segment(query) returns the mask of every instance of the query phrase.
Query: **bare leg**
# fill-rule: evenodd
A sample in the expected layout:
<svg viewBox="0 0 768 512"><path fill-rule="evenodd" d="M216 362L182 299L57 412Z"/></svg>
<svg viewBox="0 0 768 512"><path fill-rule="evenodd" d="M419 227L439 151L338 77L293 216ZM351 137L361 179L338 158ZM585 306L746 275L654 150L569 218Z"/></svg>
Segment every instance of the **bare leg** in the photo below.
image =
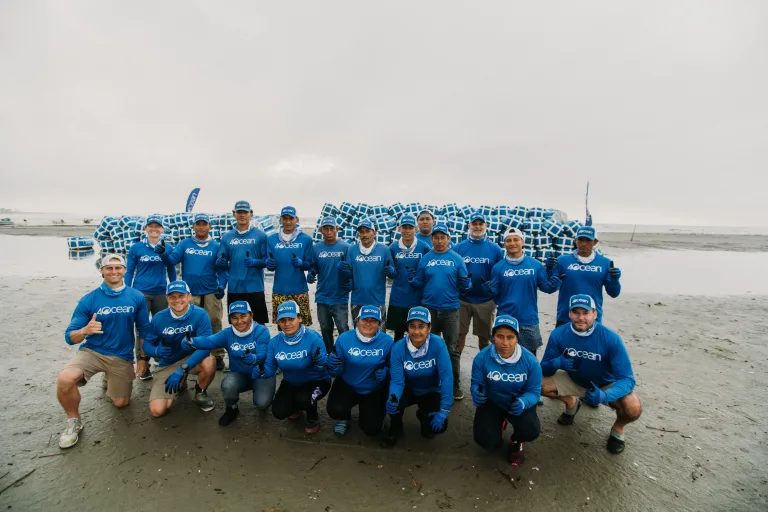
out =
<svg viewBox="0 0 768 512"><path fill-rule="evenodd" d="M149 402L149 408L151 413L153 417L160 417L166 414L169 408L173 405L174 399L166 399L163 398L159 399L154 399Z"/></svg>
<svg viewBox="0 0 768 512"><path fill-rule="evenodd" d="M121 398L111 398L113 405L118 408L122 408L127 406L130 402L130 397L125 397Z"/></svg>
<svg viewBox="0 0 768 512"><path fill-rule="evenodd" d="M541 391L541 395L550 398L557 399L563 402L567 408L571 408L575 406L577 401L577 398L573 396L559 396L557 392L557 388L552 378L550 377L543 377Z"/></svg>
<svg viewBox="0 0 768 512"><path fill-rule="evenodd" d="M68 418L80 418L79 410L79 406L81 398L77 384L84 380L84 375L82 370L77 368L66 368L60 372L57 381L57 397Z"/></svg>
<svg viewBox="0 0 768 512"><path fill-rule="evenodd" d="M462 353L465 346L467 334L460 334L458 338L457 347L457 349L460 354Z"/></svg>
<svg viewBox="0 0 768 512"><path fill-rule="evenodd" d="M609 406L616 411L616 420L612 428L616 433L623 433L625 425L635 421L642 415L642 406L638 396L633 392L616 401L610 403Z"/></svg>
<svg viewBox="0 0 768 512"><path fill-rule="evenodd" d="M490 342L489 339L484 337L478 336L478 346L479 350L481 350L488 346Z"/></svg>

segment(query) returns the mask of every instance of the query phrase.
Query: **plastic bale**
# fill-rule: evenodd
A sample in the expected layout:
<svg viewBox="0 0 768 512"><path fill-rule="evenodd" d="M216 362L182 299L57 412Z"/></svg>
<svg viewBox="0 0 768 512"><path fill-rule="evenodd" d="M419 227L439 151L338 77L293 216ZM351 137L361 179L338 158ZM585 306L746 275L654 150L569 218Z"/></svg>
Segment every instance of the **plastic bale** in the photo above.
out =
<svg viewBox="0 0 768 512"><path fill-rule="evenodd" d="M514 206L511 212L513 216L514 215L522 217L527 217L527 211L528 209L524 206Z"/></svg>
<svg viewBox="0 0 768 512"><path fill-rule="evenodd" d="M446 224L449 229L453 232L464 232L466 228L466 221L464 218L456 217L448 217L446 220Z"/></svg>
<svg viewBox="0 0 768 512"><path fill-rule="evenodd" d="M535 258L537 253L535 248L526 246L523 249L523 254L527 256L529 256Z"/></svg>
<svg viewBox="0 0 768 512"><path fill-rule="evenodd" d="M544 248L540 249L537 249L536 253L536 257L540 262L544 263L548 257L552 257L554 256L554 252L552 249L548 248Z"/></svg>
<svg viewBox="0 0 768 512"><path fill-rule="evenodd" d="M469 205L465 205L461 207L460 206L459 212L460 210L460 216L464 218L468 218L474 213L476 209L473 206Z"/></svg>
<svg viewBox="0 0 768 512"><path fill-rule="evenodd" d="M381 216L387 214L389 209L387 206L380 204L379 205L375 205L372 207L372 211L373 215L377 216Z"/></svg>
<svg viewBox="0 0 768 512"><path fill-rule="evenodd" d="M387 245L391 243L391 236L389 232L377 232L376 237L376 241L379 243L385 244Z"/></svg>
<svg viewBox="0 0 768 512"><path fill-rule="evenodd" d="M550 248L550 241L549 237L543 234L532 235L532 244L538 248L543 247Z"/></svg>
<svg viewBox="0 0 768 512"><path fill-rule="evenodd" d="M323 237L322 233L318 230L315 230L313 233L312 237L314 242L316 243L321 242L323 241Z"/></svg>
<svg viewBox="0 0 768 512"><path fill-rule="evenodd" d="M525 224L528 232L535 234L540 234L542 230L542 223L543 223L541 218L531 217L526 220Z"/></svg>
<svg viewBox="0 0 768 512"><path fill-rule="evenodd" d="M542 231L551 237L557 237L562 234L564 229L564 225L550 218L546 218L542 223Z"/></svg>
<svg viewBox="0 0 768 512"><path fill-rule="evenodd" d="M555 214L557 210L551 209L545 209L544 212L543 217L546 218L552 218Z"/></svg>
<svg viewBox="0 0 768 512"><path fill-rule="evenodd" d="M443 206L443 213L446 217L457 216L460 210L457 204L455 203L449 203Z"/></svg>
<svg viewBox="0 0 768 512"><path fill-rule="evenodd" d="M577 232L580 227L582 227L582 223L578 220L572 220L567 222L564 226L563 235L571 237L575 237Z"/></svg>
<svg viewBox="0 0 768 512"><path fill-rule="evenodd" d="M100 241L99 244L100 250L103 252L109 252L114 251L114 246L115 242L110 240L106 240L104 241Z"/></svg>
<svg viewBox="0 0 768 512"><path fill-rule="evenodd" d="M491 215L492 215L494 209L492 206L488 205L482 205L478 208L477 212L478 210L483 216L487 217Z"/></svg>
<svg viewBox="0 0 768 512"><path fill-rule="evenodd" d="M435 224L443 223L447 223L447 221L448 217L444 215L435 215Z"/></svg>
<svg viewBox="0 0 768 512"><path fill-rule="evenodd" d="M492 214L501 216L503 217L512 215L512 210L509 206L499 205L494 208L494 210Z"/></svg>
<svg viewBox="0 0 768 512"><path fill-rule="evenodd" d="M356 229L355 227L350 225L350 226L345 227L343 231L343 238L346 240L354 240L356 237Z"/></svg>
<svg viewBox="0 0 768 512"><path fill-rule="evenodd" d="M408 203L405 207L406 212L416 216L422 211L422 207L420 203L418 202L410 202L412 203Z"/></svg>
<svg viewBox="0 0 768 512"><path fill-rule="evenodd" d="M395 217L399 217L401 215L405 212L405 208L403 204L401 202L397 202L392 204L389 208L387 213Z"/></svg>
<svg viewBox="0 0 768 512"><path fill-rule="evenodd" d="M338 208L334 205L330 203L324 203L324 204L321 210L321 217L334 216L338 215L340 213Z"/></svg>
<svg viewBox="0 0 768 512"><path fill-rule="evenodd" d="M514 228L522 230L526 221L526 217L521 216L517 215L512 215L508 217L508 221L506 222L507 228Z"/></svg>
<svg viewBox="0 0 768 512"><path fill-rule="evenodd" d="M402 235L398 232L395 232L391 234L392 243L398 242L402 239Z"/></svg>
<svg viewBox="0 0 768 512"><path fill-rule="evenodd" d="M496 215L487 215L486 218L486 223L488 231L495 233L501 232L503 228L503 223L501 217Z"/></svg>
<svg viewBox="0 0 768 512"><path fill-rule="evenodd" d="M353 204L349 202L342 202L339 208L340 212L348 217L354 217L357 213L357 205Z"/></svg>
<svg viewBox="0 0 768 512"><path fill-rule="evenodd" d="M357 214L360 215L371 215L373 210L372 206L366 203L365 203L360 202L357 206Z"/></svg>

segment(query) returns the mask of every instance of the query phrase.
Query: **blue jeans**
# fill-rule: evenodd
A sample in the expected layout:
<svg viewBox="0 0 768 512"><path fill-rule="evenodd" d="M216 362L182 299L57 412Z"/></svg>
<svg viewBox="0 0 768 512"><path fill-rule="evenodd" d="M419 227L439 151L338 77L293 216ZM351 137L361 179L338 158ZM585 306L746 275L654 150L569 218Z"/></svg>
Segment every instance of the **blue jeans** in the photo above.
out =
<svg viewBox="0 0 768 512"><path fill-rule="evenodd" d="M232 372L226 375L221 383L221 388L224 398L227 407L231 407L238 403L240 393L253 389L253 404L258 408L264 410L268 408L271 404L275 394L276 384L276 379L274 376L268 379L253 379L248 375Z"/></svg>
<svg viewBox="0 0 768 512"><path fill-rule="evenodd" d="M332 351L334 344L334 323L340 334L349 330L348 317L348 305L344 304L330 305L317 303L317 314L320 326L322 337L328 354Z"/></svg>

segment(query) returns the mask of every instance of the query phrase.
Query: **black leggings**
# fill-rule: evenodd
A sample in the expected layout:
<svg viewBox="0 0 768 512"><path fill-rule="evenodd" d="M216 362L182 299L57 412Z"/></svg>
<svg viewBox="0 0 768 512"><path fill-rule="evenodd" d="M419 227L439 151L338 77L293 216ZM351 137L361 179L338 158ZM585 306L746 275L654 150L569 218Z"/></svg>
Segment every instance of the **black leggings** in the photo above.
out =
<svg viewBox="0 0 768 512"><path fill-rule="evenodd" d="M426 438L432 438L438 433L442 433L446 431L448 427L448 419L446 419L440 431L435 433L432 429L430 413L438 412L440 409L441 397L440 393L436 392L429 393L422 395L414 395L407 386L398 405L398 414L391 415L391 429L402 432L403 426L403 421L402 417L404 409L411 405L417 405L418 407L416 414L421 426L421 435Z"/></svg>
<svg viewBox="0 0 768 512"><path fill-rule="evenodd" d="M272 403L272 408L273 416L278 419L284 419L293 414L300 411L306 411L307 416L307 420L313 421L318 419L317 403L327 394L331 385L330 381L322 380L310 381L300 385L294 385L283 379ZM313 402L312 395L318 387L320 391L320 394Z"/></svg>
<svg viewBox="0 0 768 512"><path fill-rule="evenodd" d="M476 409L473 426L474 439L480 446L489 451L498 450L502 444L502 426L505 419L513 428L511 440L521 442L534 441L540 435L540 423L535 406L528 408L519 416L514 416L489 401Z"/></svg>
<svg viewBox="0 0 768 512"><path fill-rule="evenodd" d="M386 415L385 404L388 393L388 386L384 385L379 389L367 394L358 393L340 377L336 377L328 397L326 408L328 414L331 418L339 420L350 420L352 408L357 405L359 410L359 421L360 427L366 435L373 436L381 433L383 421Z"/></svg>

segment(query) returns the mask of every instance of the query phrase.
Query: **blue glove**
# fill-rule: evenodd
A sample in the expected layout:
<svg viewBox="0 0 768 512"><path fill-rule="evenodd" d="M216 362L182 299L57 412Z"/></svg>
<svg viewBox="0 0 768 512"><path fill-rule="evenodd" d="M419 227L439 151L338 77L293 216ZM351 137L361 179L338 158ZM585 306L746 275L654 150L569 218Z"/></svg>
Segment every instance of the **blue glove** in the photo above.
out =
<svg viewBox="0 0 768 512"><path fill-rule="evenodd" d="M257 263L257 259L250 257L246 257L244 260L244 265L249 268L256 267Z"/></svg>
<svg viewBox="0 0 768 512"><path fill-rule="evenodd" d="M416 278L417 274L417 268L407 267L407 271L408 277L409 282L413 281Z"/></svg>
<svg viewBox="0 0 768 512"><path fill-rule="evenodd" d="M487 397L484 391L484 387L481 385L475 385L470 387L471 392L473 405L476 407L483 405L487 402Z"/></svg>
<svg viewBox="0 0 768 512"><path fill-rule="evenodd" d="M458 275L458 286L460 290L465 291L470 290L472 285L471 281L471 278L467 276Z"/></svg>
<svg viewBox="0 0 768 512"><path fill-rule="evenodd" d="M217 269L226 269L229 267L228 263L226 259L223 255L223 254L217 258L215 264L215 265Z"/></svg>
<svg viewBox="0 0 768 512"><path fill-rule="evenodd" d="M562 284L562 283L561 279L557 276L553 275L548 279L547 284L551 287L559 288Z"/></svg>
<svg viewBox="0 0 768 512"><path fill-rule="evenodd" d="M307 274L306 281L308 284L312 284L316 282L317 278L317 274L314 270L312 271L311 271Z"/></svg>
<svg viewBox="0 0 768 512"><path fill-rule="evenodd" d="M374 376L376 381L378 382L382 382L386 380L388 374L388 370L386 366L383 367L376 370L375 369Z"/></svg>
<svg viewBox="0 0 768 512"><path fill-rule="evenodd" d="M339 371L343 365L343 360L334 352L328 355L326 362L327 367L329 371L335 373Z"/></svg>
<svg viewBox="0 0 768 512"><path fill-rule="evenodd" d="M619 280L621 276L621 271L619 268L613 267L608 269L608 273L610 277L614 280Z"/></svg>
<svg viewBox="0 0 768 512"><path fill-rule="evenodd" d="M165 244L164 240L154 246L154 252L159 255L163 255L166 251Z"/></svg>
<svg viewBox="0 0 768 512"><path fill-rule="evenodd" d="M557 258L551 256L546 258L545 263L547 271L554 269L557 264Z"/></svg>
<svg viewBox="0 0 768 512"><path fill-rule="evenodd" d="M442 428L449 414L449 411L442 410L430 414L431 418L431 427L434 432L439 432Z"/></svg>
<svg viewBox="0 0 768 512"><path fill-rule="evenodd" d="M217 288L217 290L214 294L215 297L220 300L224 298L225 294L224 290L221 288Z"/></svg>
<svg viewBox="0 0 768 512"><path fill-rule="evenodd" d="M173 394L178 393L181 382L184 376L184 372L181 368L177 368L165 381L165 389L166 393Z"/></svg>
<svg viewBox="0 0 768 512"><path fill-rule="evenodd" d="M589 389L585 392L584 401L590 405L596 406L600 404L608 402L607 393L599 388L591 381L592 389Z"/></svg>
<svg viewBox="0 0 768 512"><path fill-rule="evenodd" d="M386 403L386 410L388 414L393 415L398 413L398 409L399 401L396 396L397 395L392 394L389 399Z"/></svg>
<svg viewBox="0 0 768 512"><path fill-rule="evenodd" d="M343 284L342 285L342 289L348 292L351 292L353 289L353 284L352 280L348 280Z"/></svg>
<svg viewBox="0 0 768 512"><path fill-rule="evenodd" d="M189 332L187 332L184 339L182 341L182 348L186 351L193 351L197 349L194 345L194 341Z"/></svg>
<svg viewBox="0 0 768 512"><path fill-rule="evenodd" d="M492 280L483 281L482 286L487 293L495 296L497 292L497 281L492 279Z"/></svg>
<svg viewBox="0 0 768 512"><path fill-rule="evenodd" d="M562 355L552 361L553 366L557 369L566 370L564 371L569 371L573 370L574 366L574 361L572 358L568 358Z"/></svg>
<svg viewBox="0 0 768 512"><path fill-rule="evenodd" d="M268 257L265 262L265 266L268 270L273 271L276 269L276 261L272 258Z"/></svg>
<svg viewBox="0 0 768 512"><path fill-rule="evenodd" d="M394 278L396 275L396 271L394 267L395 266L389 266L385 267L384 272L385 276L390 278Z"/></svg>
<svg viewBox="0 0 768 512"><path fill-rule="evenodd" d="M322 356L322 349L318 346L312 357L312 363L316 371L320 371L321 372L326 371L327 367L325 362L321 362Z"/></svg>
<svg viewBox="0 0 768 512"><path fill-rule="evenodd" d="M509 407L508 412L514 416L518 416L522 414L526 407L524 403L521 399L517 398L513 404Z"/></svg>
<svg viewBox="0 0 768 512"><path fill-rule="evenodd" d="M242 355L240 359L245 364L249 366L254 366L258 362L256 354L252 353L248 353L243 355Z"/></svg>
<svg viewBox="0 0 768 512"><path fill-rule="evenodd" d="M352 275L352 269L351 265L347 262L343 261L340 261L337 265L337 270L341 273L348 277Z"/></svg>
<svg viewBox="0 0 768 512"><path fill-rule="evenodd" d="M161 359L167 359L173 356L174 351L172 347L162 345L158 345L153 356L153 357Z"/></svg>
<svg viewBox="0 0 768 512"><path fill-rule="evenodd" d="M259 365L255 365L252 370L251 377L253 379L262 379L266 378L265 372Z"/></svg>
<svg viewBox="0 0 768 512"><path fill-rule="evenodd" d="M304 261L300 258L296 257L291 259L291 263L294 268L301 268L301 267L304 263Z"/></svg>

